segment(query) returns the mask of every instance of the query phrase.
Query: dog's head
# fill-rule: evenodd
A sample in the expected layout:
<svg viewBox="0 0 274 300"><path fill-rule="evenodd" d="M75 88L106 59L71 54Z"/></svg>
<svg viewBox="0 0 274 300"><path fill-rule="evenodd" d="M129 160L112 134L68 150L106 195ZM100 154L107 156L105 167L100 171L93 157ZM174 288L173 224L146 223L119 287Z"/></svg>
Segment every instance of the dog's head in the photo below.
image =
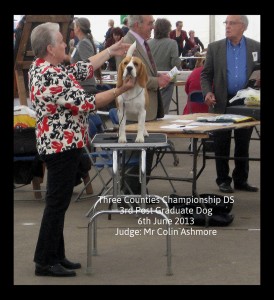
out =
<svg viewBox="0 0 274 300"><path fill-rule="evenodd" d="M122 60L120 64L118 69L117 80L117 87L120 87L125 79L128 77L132 77L132 78L136 79L136 81L141 87L145 88L148 80L147 70L145 65L140 58L132 56L133 53L136 47L136 41L128 50L126 57Z"/></svg>
<svg viewBox="0 0 274 300"><path fill-rule="evenodd" d="M117 87L120 87L125 79L128 77L132 77L132 78L136 79L136 81L141 87L145 88L148 80L147 70L145 65L140 58L136 57L130 57L126 56L121 62L119 66L117 77Z"/></svg>

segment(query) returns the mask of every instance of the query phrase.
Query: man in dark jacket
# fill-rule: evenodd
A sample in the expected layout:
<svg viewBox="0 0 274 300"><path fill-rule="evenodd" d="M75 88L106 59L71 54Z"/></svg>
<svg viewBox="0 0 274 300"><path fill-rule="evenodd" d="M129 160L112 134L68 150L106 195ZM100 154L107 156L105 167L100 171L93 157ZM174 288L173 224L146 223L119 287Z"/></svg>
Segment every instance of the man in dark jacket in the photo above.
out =
<svg viewBox="0 0 274 300"><path fill-rule="evenodd" d="M201 84L203 93L205 97L205 102L209 107L209 112L224 114L231 98L235 96L238 91L246 87L250 76L255 67L260 61L260 43L254 40L247 38L243 35L248 26L248 18L244 15L228 15L225 22L226 34L226 38L209 44L204 68L201 74ZM226 193L233 193L231 183L233 178L235 189L253 192L257 192L258 188L252 186L247 182L249 169L249 163L247 159L239 160L235 159L235 167L232 173L232 179L229 175L229 159L216 159L217 183L221 192ZM249 145L253 127L250 128L238 129L234 131L235 147L234 157L249 158ZM215 155L220 156L229 157L230 153L231 135L231 130L223 130L214 133Z"/></svg>

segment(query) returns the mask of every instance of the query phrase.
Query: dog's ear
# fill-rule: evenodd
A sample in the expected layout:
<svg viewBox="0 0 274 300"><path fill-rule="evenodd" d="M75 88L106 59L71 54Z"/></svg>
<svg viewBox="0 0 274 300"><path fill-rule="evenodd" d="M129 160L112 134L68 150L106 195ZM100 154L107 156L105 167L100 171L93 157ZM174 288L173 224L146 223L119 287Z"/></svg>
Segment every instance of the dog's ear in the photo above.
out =
<svg viewBox="0 0 274 300"><path fill-rule="evenodd" d="M137 79L138 83L141 87L145 88L148 80L148 78L146 66L143 62L141 62L139 74Z"/></svg>
<svg viewBox="0 0 274 300"><path fill-rule="evenodd" d="M116 87L121 87L123 83L123 60L122 60L119 65L118 71L117 74L117 82Z"/></svg>

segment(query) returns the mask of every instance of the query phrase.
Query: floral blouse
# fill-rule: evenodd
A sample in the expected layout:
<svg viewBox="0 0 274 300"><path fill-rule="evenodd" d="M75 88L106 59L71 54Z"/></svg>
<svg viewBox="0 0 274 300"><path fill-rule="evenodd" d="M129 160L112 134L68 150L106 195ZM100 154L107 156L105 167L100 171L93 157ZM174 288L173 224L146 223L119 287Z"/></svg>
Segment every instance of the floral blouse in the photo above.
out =
<svg viewBox="0 0 274 300"><path fill-rule="evenodd" d="M93 68L91 63L80 61L74 64L67 66L60 65L56 66L52 65L43 59L37 58L32 64L29 70L29 82L30 98L34 109L36 113L36 119L37 123L36 127L37 149L39 154L50 154L57 153L76 148L81 148L86 144L88 136L87 125L88 127L88 116L89 112L95 110L95 99L94 95L86 93L80 85L77 80L81 81L93 77Z"/></svg>

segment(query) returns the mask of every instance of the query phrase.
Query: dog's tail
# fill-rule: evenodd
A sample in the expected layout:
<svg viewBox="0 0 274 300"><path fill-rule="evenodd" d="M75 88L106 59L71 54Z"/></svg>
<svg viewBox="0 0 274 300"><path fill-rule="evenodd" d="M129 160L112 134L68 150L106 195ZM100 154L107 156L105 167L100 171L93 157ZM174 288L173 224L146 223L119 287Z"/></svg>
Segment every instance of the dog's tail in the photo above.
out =
<svg viewBox="0 0 274 300"><path fill-rule="evenodd" d="M132 57L134 52L136 48L136 40L129 48L127 52L127 55L126 56Z"/></svg>

